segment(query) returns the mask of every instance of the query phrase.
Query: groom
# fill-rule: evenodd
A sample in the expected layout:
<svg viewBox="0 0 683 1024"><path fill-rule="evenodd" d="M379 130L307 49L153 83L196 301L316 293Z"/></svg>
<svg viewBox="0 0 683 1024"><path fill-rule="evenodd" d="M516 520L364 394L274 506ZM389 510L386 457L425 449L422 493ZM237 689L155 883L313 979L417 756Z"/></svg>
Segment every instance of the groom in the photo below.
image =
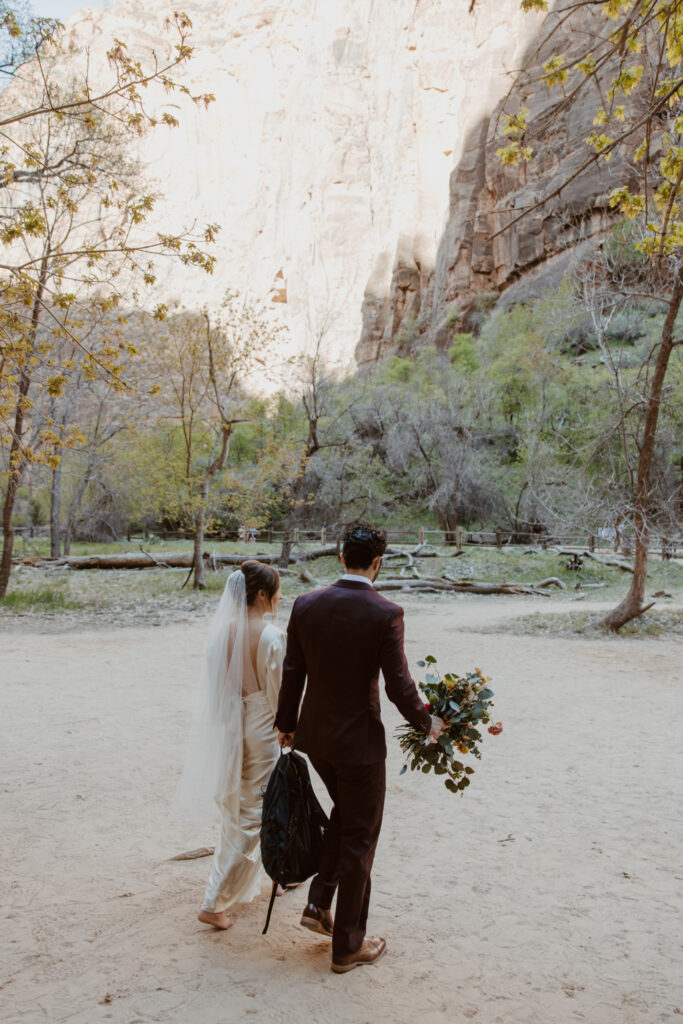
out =
<svg viewBox="0 0 683 1024"><path fill-rule="evenodd" d="M344 535L341 559L347 572L330 587L299 596L294 603L287 631L287 647L276 722L281 746L293 745L307 754L334 802L318 874L313 878L301 924L320 934L332 935L332 970L339 973L376 961L386 949L385 939L365 936L371 886L371 870L382 821L385 792L385 736L380 714L379 669L383 674L387 695L408 722L436 740L444 724L427 712L409 672L404 652L403 610L377 593L373 588L386 546L386 534L359 520L348 527ZM336 910L333 923L330 907L337 889Z"/></svg>

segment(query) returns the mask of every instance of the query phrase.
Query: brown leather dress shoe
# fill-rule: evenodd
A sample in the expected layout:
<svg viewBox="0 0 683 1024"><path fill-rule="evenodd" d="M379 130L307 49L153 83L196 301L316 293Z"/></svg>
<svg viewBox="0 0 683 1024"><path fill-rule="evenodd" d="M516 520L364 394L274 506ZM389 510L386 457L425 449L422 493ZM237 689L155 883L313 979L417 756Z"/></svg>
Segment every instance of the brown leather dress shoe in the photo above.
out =
<svg viewBox="0 0 683 1024"><path fill-rule="evenodd" d="M384 938L375 936L366 938L357 952L349 955L332 959L331 970L336 973L344 973L360 966L374 963L386 952L386 942Z"/></svg>
<svg viewBox="0 0 683 1024"><path fill-rule="evenodd" d="M333 931L333 919L329 909L324 909L320 908L309 902L303 912L300 923L304 927L326 937L332 937Z"/></svg>

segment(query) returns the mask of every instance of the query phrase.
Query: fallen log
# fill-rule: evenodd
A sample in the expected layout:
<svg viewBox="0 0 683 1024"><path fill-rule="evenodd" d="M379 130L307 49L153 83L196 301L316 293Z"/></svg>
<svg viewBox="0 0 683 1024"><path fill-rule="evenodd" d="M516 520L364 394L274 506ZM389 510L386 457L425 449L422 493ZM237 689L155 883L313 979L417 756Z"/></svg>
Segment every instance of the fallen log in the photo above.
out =
<svg viewBox="0 0 683 1024"><path fill-rule="evenodd" d="M605 566L618 568L623 571L633 573L635 569L631 565L617 558L603 558L588 550L580 550L553 548L553 552L559 556L576 556L589 559Z"/></svg>
<svg viewBox="0 0 683 1024"><path fill-rule="evenodd" d="M120 569L173 568L189 569L194 565L193 552L164 553L158 557L145 550L119 554L73 556L64 556L59 558L25 559L20 562L38 568L66 568L74 570L103 569ZM238 566L246 560L253 558L270 565L277 560L277 556L269 554L214 554L204 551L203 558L213 568L228 565ZM314 557L322 557L322 552L290 557L290 565Z"/></svg>
<svg viewBox="0 0 683 1024"><path fill-rule="evenodd" d="M555 586L561 589L568 589L565 583L557 577L549 577L535 584L536 587L540 588L544 588L550 586Z"/></svg>
<svg viewBox="0 0 683 1024"><path fill-rule="evenodd" d="M135 569L154 568L159 566L159 560L141 552L135 553L104 555L67 556L56 559L47 559L34 563L35 567L42 568L64 567L74 570L103 569ZM166 554L164 558L164 567L171 568L190 568L193 564L193 554L189 553Z"/></svg>
<svg viewBox="0 0 683 1024"><path fill-rule="evenodd" d="M139 550L154 562L157 567L166 568L170 567L165 561L161 561L157 559L150 553L140 544Z"/></svg>
<svg viewBox="0 0 683 1024"><path fill-rule="evenodd" d="M310 561L325 557L337 557L338 553L337 545L306 552L293 552L289 562Z"/></svg>
<svg viewBox="0 0 683 1024"><path fill-rule="evenodd" d="M298 578L303 582L308 584L314 587L321 587L323 584L312 576L308 569L302 568L298 574Z"/></svg>
<svg viewBox="0 0 683 1024"><path fill-rule="evenodd" d="M420 544L409 553L414 557L424 558L431 557L440 557L439 552L430 545L425 542Z"/></svg>
<svg viewBox="0 0 683 1024"><path fill-rule="evenodd" d="M408 552L395 552L393 551L383 557L385 562L397 559L406 559L406 564L401 567L400 572L400 577L405 577L406 572L411 572L418 578L420 575L419 571L415 565L412 553ZM385 577L388 579L392 579L392 577Z"/></svg>
<svg viewBox="0 0 683 1024"><path fill-rule="evenodd" d="M583 556L601 564L607 566L619 568L620 570L634 574L634 567L618 559L608 559L602 558L589 551L583 552Z"/></svg>
<svg viewBox="0 0 683 1024"><path fill-rule="evenodd" d="M454 580L447 576L438 578L434 577L421 577L417 579L408 579L399 577L389 578L375 585L375 589L401 591L408 593L470 593L484 595L511 595L518 594L532 596L551 597L548 593L529 584L511 583L493 584L467 580Z"/></svg>
<svg viewBox="0 0 683 1024"><path fill-rule="evenodd" d="M433 588L448 591L452 589L452 582L443 579L432 577L424 577L419 575L415 578L409 578L401 576L386 577L383 582L400 584L406 589L418 589L422 586L427 585Z"/></svg>
<svg viewBox="0 0 683 1024"><path fill-rule="evenodd" d="M406 593L448 593L452 588L437 587L425 581L405 579L401 581L389 581L374 584L375 589L379 591L400 591Z"/></svg>
<svg viewBox="0 0 683 1024"><path fill-rule="evenodd" d="M460 581L453 584L453 589L458 592L486 595L508 594L534 596L551 597L546 591L537 589L533 585L523 584L506 583L500 584L492 584L470 581Z"/></svg>

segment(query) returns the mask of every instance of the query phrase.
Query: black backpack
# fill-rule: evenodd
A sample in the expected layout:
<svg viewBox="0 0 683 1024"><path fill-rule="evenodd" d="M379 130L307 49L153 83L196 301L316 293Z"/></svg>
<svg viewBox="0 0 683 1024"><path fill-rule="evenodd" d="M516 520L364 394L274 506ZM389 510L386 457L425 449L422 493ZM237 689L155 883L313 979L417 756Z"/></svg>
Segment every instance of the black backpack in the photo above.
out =
<svg viewBox="0 0 683 1024"><path fill-rule="evenodd" d="M267 933L278 884L284 887L305 881L318 871L324 836L329 822L314 793L306 761L298 754L290 752L281 754L272 772L264 794L263 801L260 846L263 865L273 884L266 922L262 934Z"/></svg>

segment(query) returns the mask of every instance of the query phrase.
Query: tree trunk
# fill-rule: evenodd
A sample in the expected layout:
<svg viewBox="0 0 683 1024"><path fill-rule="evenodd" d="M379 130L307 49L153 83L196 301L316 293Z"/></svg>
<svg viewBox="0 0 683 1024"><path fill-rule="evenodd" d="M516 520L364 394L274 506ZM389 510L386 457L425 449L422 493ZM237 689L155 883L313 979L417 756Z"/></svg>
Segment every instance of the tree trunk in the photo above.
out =
<svg viewBox="0 0 683 1024"><path fill-rule="evenodd" d="M70 550L72 534L72 524L70 518L66 525L63 544L63 552L64 556L70 556Z"/></svg>
<svg viewBox="0 0 683 1024"><path fill-rule="evenodd" d="M23 440L25 421L25 413L28 406L27 398L31 383L27 362L22 369L19 380L19 387L15 411L14 426L9 456L9 470L2 517L3 533L3 547L0 562L0 600L6 596L11 572L14 536L13 519L16 496L25 463L23 450ZM33 348L40 319L41 303L47 277L47 257L42 263L39 281L33 305L28 340Z"/></svg>
<svg viewBox="0 0 683 1024"><path fill-rule="evenodd" d="M70 505L65 528L63 550L65 556L70 555L70 547L74 531L80 511L82 501L85 494L93 473L95 464L95 454L93 450L88 453L88 459L85 472L78 484Z"/></svg>
<svg viewBox="0 0 683 1024"><path fill-rule="evenodd" d="M50 556L56 558L60 556L61 540L60 527L61 488L62 466L62 459L59 463L52 471L50 517Z"/></svg>
<svg viewBox="0 0 683 1024"><path fill-rule="evenodd" d="M0 562L0 600L5 597L8 588L11 570L14 537L13 522L14 505L21 472L20 467L15 467L9 473L2 516L3 532L3 543L2 556ZM15 427L18 415L15 419ZM15 443L13 439L13 449Z"/></svg>
<svg viewBox="0 0 683 1024"><path fill-rule="evenodd" d="M292 535L288 525L285 531L280 553L277 562L278 567L283 568L287 567L290 561L292 544Z"/></svg>
<svg viewBox="0 0 683 1024"><path fill-rule="evenodd" d="M3 532L3 546L0 564L0 599L4 598L7 592L11 571L14 535L13 519L16 496L24 466L22 447L24 428L24 417L27 404L26 400L30 385L30 378L26 372L22 372L20 380L19 393L15 411L14 428L9 461L10 469L8 477L2 516Z"/></svg>
<svg viewBox="0 0 683 1024"><path fill-rule="evenodd" d="M436 511L440 526L444 534L444 543L448 545L456 544L457 514L448 510L444 510L437 507Z"/></svg>
<svg viewBox="0 0 683 1024"><path fill-rule="evenodd" d="M683 284L680 273L676 280L666 318L662 330L662 337L652 377L643 432L642 442L640 446L635 500L634 505L635 545L634 573L628 593L619 605L603 619L601 624L615 631L647 610L654 602L643 605L647 581L649 526L648 517L651 467L655 444L657 426L665 377L674 344L674 326L683 298Z"/></svg>
<svg viewBox="0 0 683 1024"><path fill-rule="evenodd" d="M195 525L193 556L194 574L194 580L193 585L194 589L205 589L206 585L205 576L205 571L203 555L203 544L205 524L205 514L203 505L195 516Z"/></svg>
<svg viewBox="0 0 683 1024"><path fill-rule="evenodd" d="M289 565L294 536L294 532L298 518L298 512L303 500L305 475L305 463L292 487L289 505L290 509L285 526L285 530L279 558L277 564L280 568L285 568Z"/></svg>

